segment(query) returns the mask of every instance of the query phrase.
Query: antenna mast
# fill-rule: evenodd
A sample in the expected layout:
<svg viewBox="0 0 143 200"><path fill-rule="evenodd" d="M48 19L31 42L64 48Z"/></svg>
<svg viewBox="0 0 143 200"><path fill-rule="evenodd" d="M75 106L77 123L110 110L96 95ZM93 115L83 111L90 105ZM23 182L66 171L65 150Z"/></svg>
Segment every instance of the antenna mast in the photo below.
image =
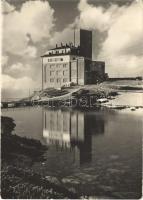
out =
<svg viewBox="0 0 143 200"><path fill-rule="evenodd" d="M74 28L74 47L75 45L75 26Z"/></svg>

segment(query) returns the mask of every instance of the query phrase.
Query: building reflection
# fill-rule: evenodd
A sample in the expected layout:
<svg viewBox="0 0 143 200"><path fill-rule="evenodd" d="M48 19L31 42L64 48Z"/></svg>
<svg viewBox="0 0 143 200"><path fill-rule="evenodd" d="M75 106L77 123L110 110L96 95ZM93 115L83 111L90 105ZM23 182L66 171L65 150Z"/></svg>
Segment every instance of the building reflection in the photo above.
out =
<svg viewBox="0 0 143 200"><path fill-rule="evenodd" d="M104 132L104 125L105 121L103 116L98 116L98 114L97 113L85 112L69 111L55 110L44 110L43 114L44 118L43 123L43 136L46 140L47 144L50 145L54 146L58 149L65 151L69 150L73 153L74 157L74 161L79 160L80 165L92 161L92 137L98 134L103 134Z"/></svg>

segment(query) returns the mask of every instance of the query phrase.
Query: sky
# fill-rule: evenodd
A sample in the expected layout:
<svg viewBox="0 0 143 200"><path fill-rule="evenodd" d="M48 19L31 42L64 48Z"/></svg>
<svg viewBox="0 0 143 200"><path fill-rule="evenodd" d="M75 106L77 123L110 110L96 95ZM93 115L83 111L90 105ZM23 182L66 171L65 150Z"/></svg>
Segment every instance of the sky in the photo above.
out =
<svg viewBox="0 0 143 200"><path fill-rule="evenodd" d="M94 59L97 60L105 61L106 67L106 71L110 77L139 76L143 76L143 4L142 0L67 0L51 0L47 1L35 0L3 0L2 3L3 26L2 33L2 97L4 98L28 96L30 92L41 88L41 60L40 56L44 54L48 49L53 47L57 44L73 42L73 27L76 27L76 45L79 45L79 29L82 28L95 31L95 38L94 43L95 50L94 55Z"/></svg>

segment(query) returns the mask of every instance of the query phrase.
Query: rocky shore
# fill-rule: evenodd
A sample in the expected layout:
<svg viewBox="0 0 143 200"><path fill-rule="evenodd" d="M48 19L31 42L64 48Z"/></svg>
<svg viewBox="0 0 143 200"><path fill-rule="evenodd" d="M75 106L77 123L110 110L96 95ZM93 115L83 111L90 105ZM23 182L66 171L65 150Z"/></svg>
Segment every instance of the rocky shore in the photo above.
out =
<svg viewBox="0 0 143 200"><path fill-rule="evenodd" d="M90 103L88 101L92 100L92 104L96 104L96 101L101 98L109 98L118 94L119 92L124 91L124 92L129 91L138 91L142 92L143 90L143 81L141 80L120 80L116 81L106 81L99 84L81 86L77 85L59 89L53 88L47 88L43 90L35 91L28 97L21 99L17 101L2 101L1 106L1 108L22 107L29 106L42 105L46 105L50 107L53 105L57 107L61 107L67 105L71 107L75 107L75 100L76 102L76 107L82 107L81 101L86 98L87 100L87 107L90 107ZM73 105L69 104L74 101Z"/></svg>
<svg viewBox="0 0 143 200"><path fill-rule="evenodd" d="M44 160L43 154L48 149L38 141L36 140L24 138L11 134L11 133L15 126L14 122L11 118L7 117L1 117L2 130L1 143L2 160L1 171L2 169L1 176L1 194L2 198L7 199L39 199L37 198L46 199L51 199L49 198L60 199L69 198L76 199L80 197L75 191L71 191L61 185L60 184L57 179L50 176L46 177L39 173L32 170L32 166L34 162L43 162Z"/></svg>
<svg viewBox="0 0 143 200"><path fill-rule="evenodd" d="M53 88L48 88L41 91L34 92L31 97L25 98L18 101L12 102L2 102L1 105L2 108L20 107L31 106L41 105L45 105L48 107L78 107L76 108L85 107L92 107L96 104L97 100L101 98L105 98L113 96L116 96L118 93L115 89L102 87L101 85L88 85L86 86L76 86L68 88L62 88L61 90Z"/></svg>

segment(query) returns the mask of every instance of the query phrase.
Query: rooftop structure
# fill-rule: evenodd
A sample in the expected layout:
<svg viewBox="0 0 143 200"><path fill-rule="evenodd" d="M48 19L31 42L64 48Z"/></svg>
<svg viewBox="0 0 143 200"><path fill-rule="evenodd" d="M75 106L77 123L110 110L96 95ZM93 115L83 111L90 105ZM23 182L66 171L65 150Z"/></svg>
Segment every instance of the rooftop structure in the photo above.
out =
<svg viewBox="0 0 143 200"><path fill-rule="evenodd" d="M86 58L91 59L92 59L92 31L85 30L81 29L80 32L80 55Z"/></svg>
<svg viewBox="0 0 143 200"><path fill-rule="evenodd" d="M73 46L73 45L71 42L68 46L68 44L64 45L61 43L61 46L56 45L56 47L51 49L46 52L45 53L42 57L46 57L58 55L79 55L80 51L80 47L79 46L77 47Z"/></svg>

